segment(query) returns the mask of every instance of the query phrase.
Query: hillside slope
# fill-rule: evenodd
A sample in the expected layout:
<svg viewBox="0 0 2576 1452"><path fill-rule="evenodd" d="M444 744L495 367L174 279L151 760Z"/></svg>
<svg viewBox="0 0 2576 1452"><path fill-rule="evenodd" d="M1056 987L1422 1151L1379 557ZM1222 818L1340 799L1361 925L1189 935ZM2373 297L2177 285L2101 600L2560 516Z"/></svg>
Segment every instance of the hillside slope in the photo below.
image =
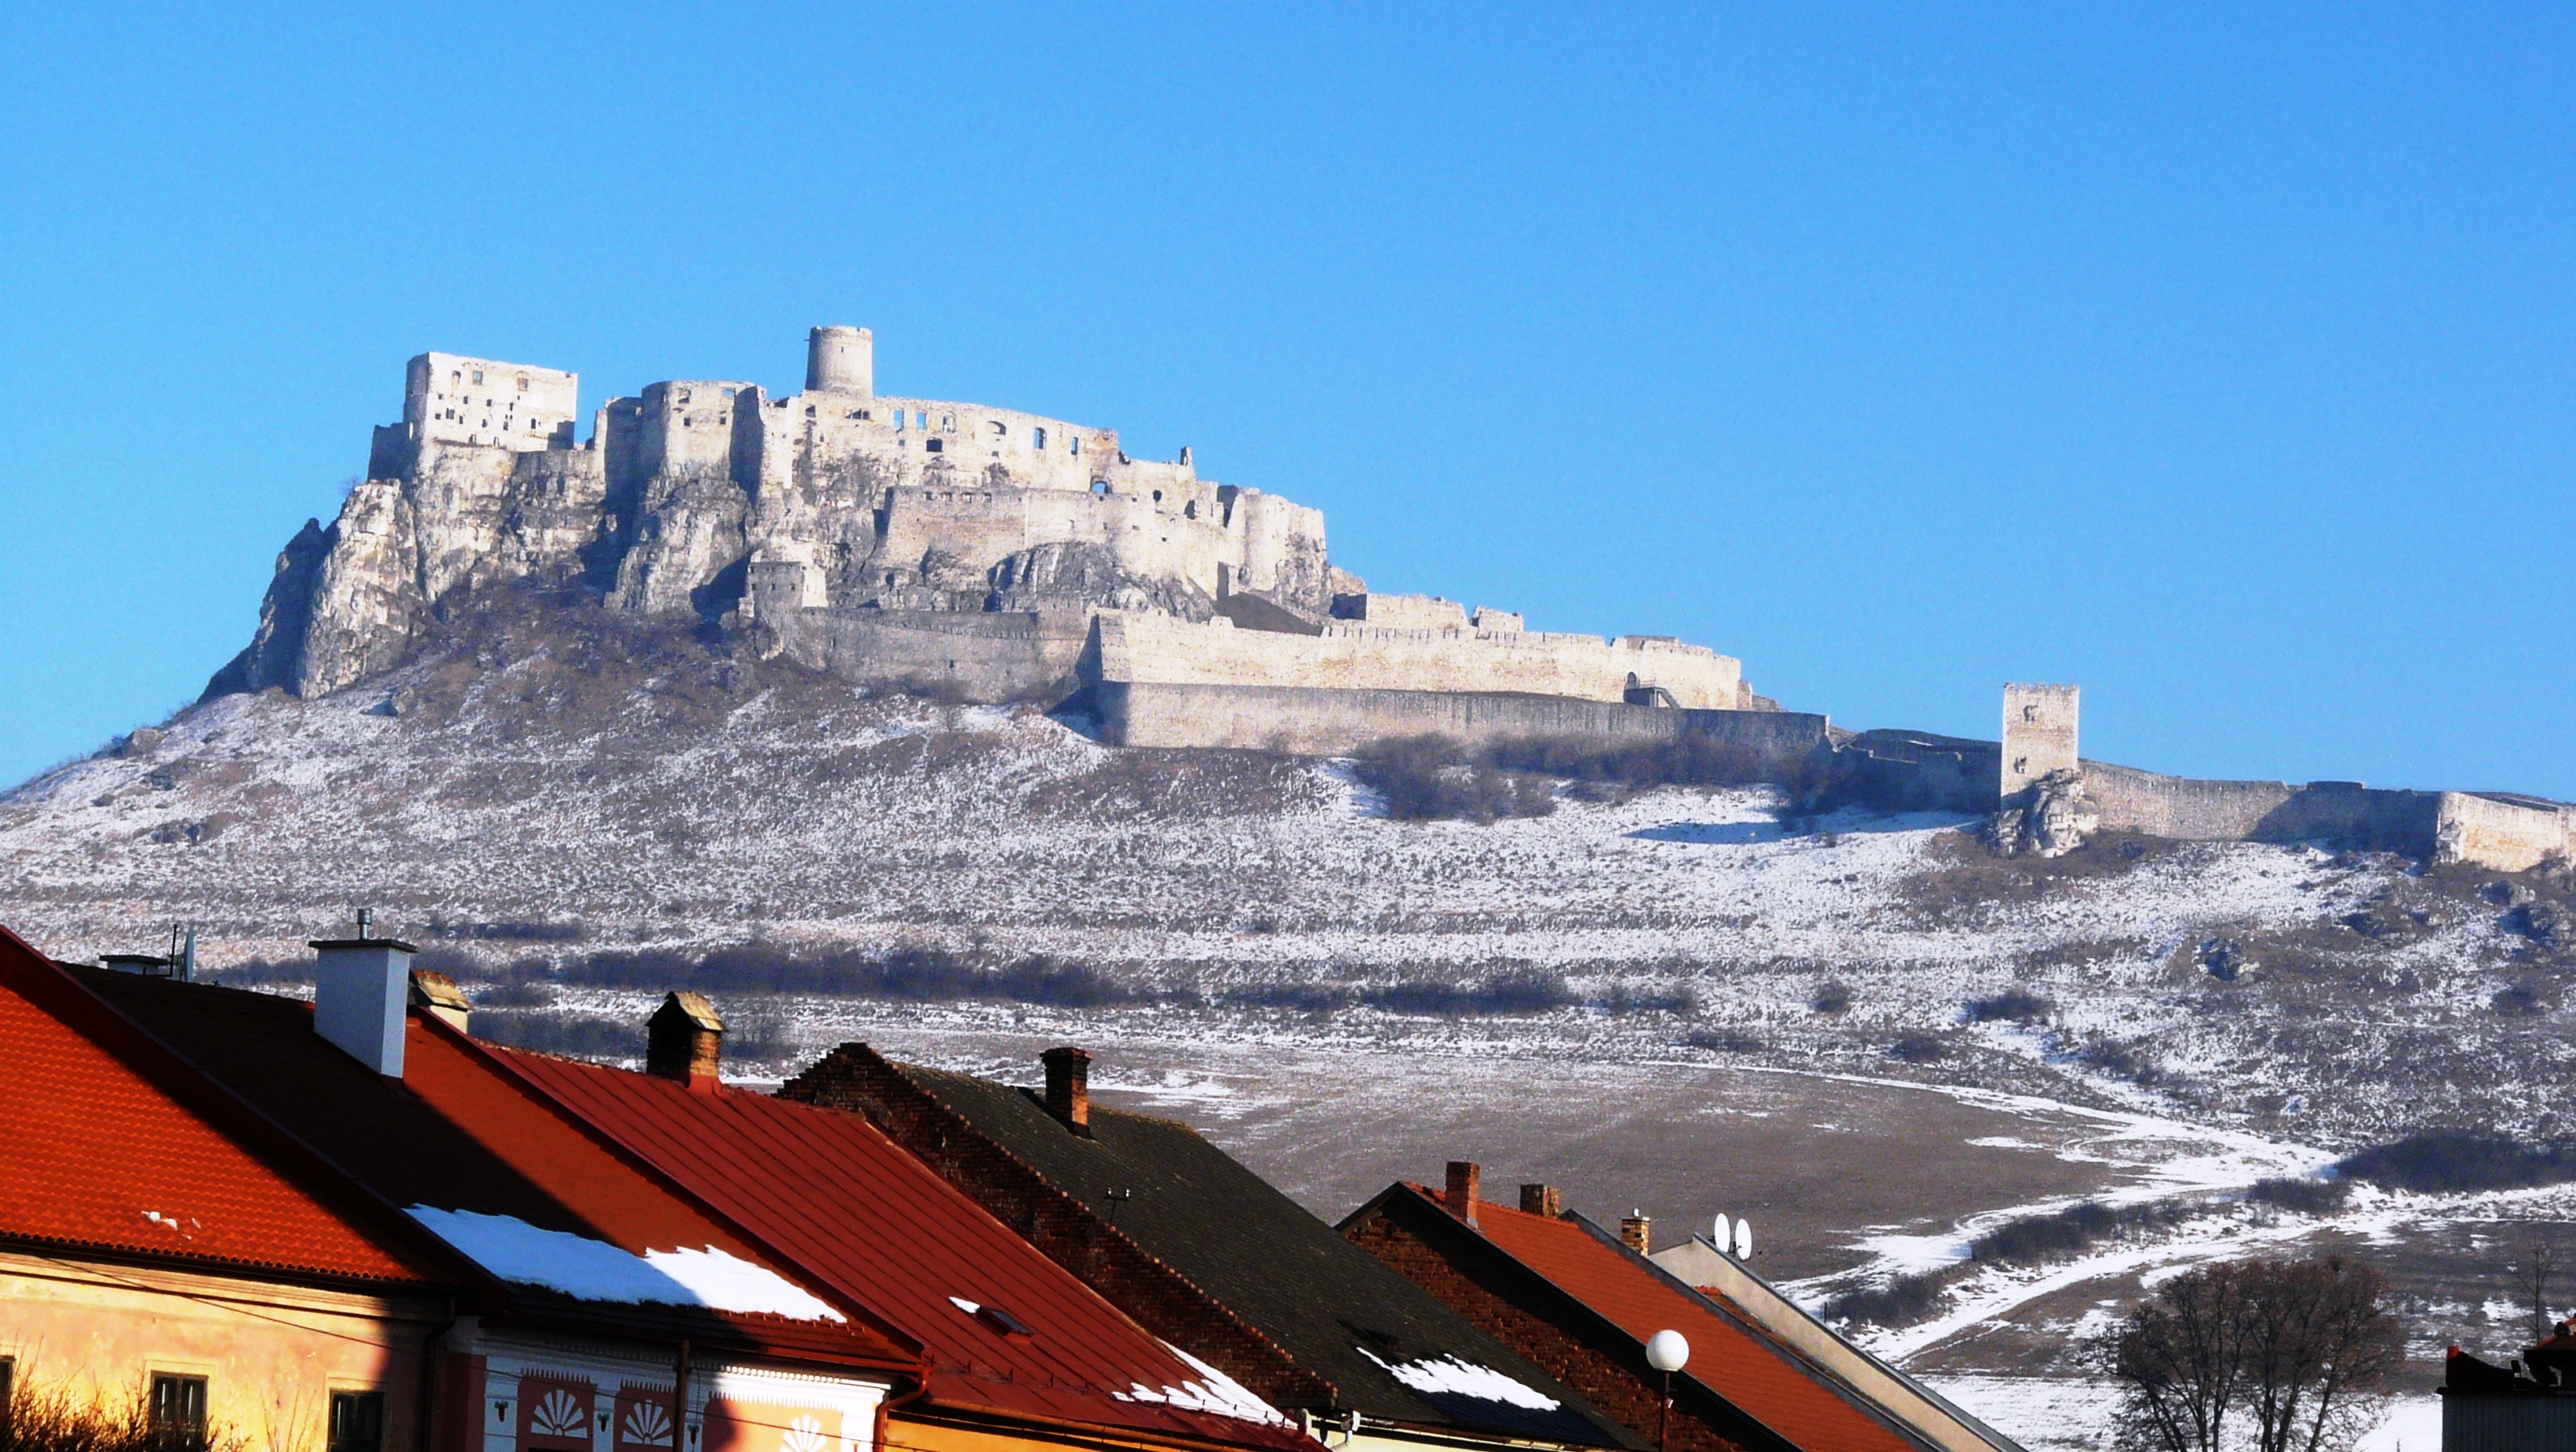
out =
<svg viewBox="0 0 2576 1452"><path fill-rule="evenodd" d="M54 770L0 798L1 921L67 958L155 944L175 919L198 923L206 962L292 957L363 904L407 934L487 960L761 941L796 951L936 946L991 964L1046 953L1155 996L1141 1012L1170 1027L1435 1047L1461 1033L1458 995L1387 990L1565 979L1575 1003L1508 1020L1515 1052L1844 1069L2158 1111L2344 1146L2439 1121L2556 1132L2555 1092L2569 1081L2565 883L2279 846L2105 839L2052 863L1994 860L1948 817L1857 813L1784 822L1775 791L1659 789L1492 825L1392 822L1340 767L1268 754L1116 752L1041 714L874 696L789 665L733 660L689 631L518 597L444 623L409 664L364 686L309 702L274 693L215 698L113 751Z"/></svg>

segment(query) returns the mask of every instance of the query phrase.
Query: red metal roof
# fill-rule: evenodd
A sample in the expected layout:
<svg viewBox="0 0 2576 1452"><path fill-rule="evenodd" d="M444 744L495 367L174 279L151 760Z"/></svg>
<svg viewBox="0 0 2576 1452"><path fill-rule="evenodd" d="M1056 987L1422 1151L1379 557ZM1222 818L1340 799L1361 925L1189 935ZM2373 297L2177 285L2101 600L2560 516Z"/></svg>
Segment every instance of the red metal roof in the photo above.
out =
<svg viewBox="0 0 2576 1452"><path fill-rule="evenodd" d="M389 1205L509 1216L532 1226L607 1242L631 1252L712 1247L819 1291L826 1289L732 1231L668 1182L601 1143L445 1026L414 1016L407 1023L405 1074L398 1082L382 1078L314 1033L310 1005L268 994L74 968L65 974ZM839 1323L644 1302L595 1302L520 1283L508 1289L510 1315L551 1324L652 1337L685 1337L755 1350L908 1373L919 1367L918 1349L870 1324L863 1308Z"/></svg>
<svg viewBox="0 0 2576 1452"><path fill-rule="evenodd" d="M1313 1443L1293 1428L1135 1398L1138 1386L1156 1394L1209 1378L859 1116L728 1088L709 1093L643 1074L476 1044L486 1054L678 1180L726 1216L922 1343L931 1361L928 1396L947 1405L1139 1431L1311 1452ZM1029 1329L1028 1336L1010 1335L955 1302L998 1308Z"/></svg>
<svg viewBox="0 0 2576 1452"><path fill-rule="evenodd" d="M112 1019L57 968L4 928L0 933L0 1133L0 1236L209 1262L236 1268L440 1286L456 1285L456 1275L402 1243L372 1234L181 1101L171 1087L82 1031L84 1006L112 1030Z"/></svg>
<svg viewBox="0 0 2576 1452"><path fill-rule="evenodd" d="M1476 1226L1467 1228L1641 1343L1661 1329L1674 1329L1688 1340L1691 1352L1682 1376L1695 1381L1806 1452L1918 1452L1918 1445L1854 1405L1764 1336L1734 1322L1657 1272L1650 1264L1619 1245L1608 1243L1579 1221L1530 1214L1495 1202L1478 1202ZM1410 1187L1437 1205L1441 1195L1425 1187Z"/></svg>

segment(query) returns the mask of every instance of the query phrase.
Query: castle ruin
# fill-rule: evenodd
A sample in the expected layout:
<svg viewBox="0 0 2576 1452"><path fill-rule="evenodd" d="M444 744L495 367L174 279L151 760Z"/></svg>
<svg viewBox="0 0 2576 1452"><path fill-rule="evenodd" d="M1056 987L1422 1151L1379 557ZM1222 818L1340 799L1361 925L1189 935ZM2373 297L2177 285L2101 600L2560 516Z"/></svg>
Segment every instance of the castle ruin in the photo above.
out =
<svg viewBox="0 0 2576 1452"><path fill-rule="evenodd" d="M838 326L811 330L803 390L775 397L750 380L673 379L603 403L577 441L575 374L497 360L428 352L408 364L402 422L376 429L368 471L330 527L313 520L282 557L254 641L209 688L323 694L366 680L404 658L427 616L454 593L514 582L588 591L611 609L717 623L758 649L859 681L926 685L987 702L1085 694L1111 741L1345 751L1376 736L1431 729L1471 738L1560 727L1654 735L1698 729L1797 751L1824 739L1824 718L1782 713L1747 687L1736 659L1667 637L1532 632L1518 613L1374 591L1329 561L1321 512L1274 495L1201 479L1187 448L1172 462L1131 458L1114 429L979 404L877 393L870 332Z"/></svg>
<svg viewBox="0 0 2576 1452"><path fill-rule="evenodd" d="M2198 840L2327 840L2518 870L2576 850L2576 809L2513 794L2368 790L2357 783L2200 782L2080 758L2076 686L2007 685L1999 743L1886 730L1855 733L1756 695L1735 659L1670 637L1533 632L1516 612L1376 591L1329 559L1322 513L1271 494L1202 480L1187 447L1171 462L1132 459L1114 429L984 405L877 393L870 332L829 325L810 332L803 389L775 397L750 380L666 380L601 405L578 440L578 377L559 370L431 351L408 362L401 422L376 429L367 472L329 527L310 520L280 556L252 643L209 682L208 695L273 688L311 697L353 687L401 663L442 604L478 589L515 584L583 593L614 611L699 620L752 649L865 683L934 688L969 700L1079 705L1111 744L1344 754L1378 738L1437 733L1470 744L1526 735L1620 741L1698 738L1740 745L1775 766L1805 763L1879 805L1986 813L2012 850L2063 851L2100 828Z"/></svg>

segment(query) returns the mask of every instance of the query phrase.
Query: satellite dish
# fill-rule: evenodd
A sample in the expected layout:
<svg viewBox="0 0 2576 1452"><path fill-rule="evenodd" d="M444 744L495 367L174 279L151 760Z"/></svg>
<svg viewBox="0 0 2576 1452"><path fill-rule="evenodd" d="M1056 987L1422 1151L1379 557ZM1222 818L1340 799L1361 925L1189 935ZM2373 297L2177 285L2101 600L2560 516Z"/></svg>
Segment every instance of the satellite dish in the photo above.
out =
<svg viewBox="0 0 2576 1452"><path fill-rule="evenodd" d="M1720 1213L1715 1216L1712 1244L1722 1254L1726 1253L1730 1244L1730 1223L1726 1214Z"/></svg>
<svg viewBox="0 0 2576 1452"><path fill-rule="evenodd" d="M1655 1370L1668 1374L1679 1370L1687 1363L1690 1348L1686 1339L1677 1331L1666 1329L1657 1331L1647 1341L1645 1351L1649 1365Z"/></svg>
<svg viewBox="0 0 2576 1452"><path fill-rule="evenodd" d="M1737 1259L1749 1259L1753 1252L1753 1242L1749 1221L1738 1217L1734 1225L1734 1253Z"/></svg>

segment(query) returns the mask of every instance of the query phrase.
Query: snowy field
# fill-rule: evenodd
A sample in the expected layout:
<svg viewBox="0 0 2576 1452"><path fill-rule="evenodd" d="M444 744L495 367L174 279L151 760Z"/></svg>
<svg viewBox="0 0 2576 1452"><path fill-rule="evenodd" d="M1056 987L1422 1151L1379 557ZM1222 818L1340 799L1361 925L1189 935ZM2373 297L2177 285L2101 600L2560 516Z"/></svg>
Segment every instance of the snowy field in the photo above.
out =
<svg viewBox="0 0 2576 1452"><path fill-rule="evenodd" d="M2322 1219L2244 1208L2232 1193L2432 1123L2556 1134L2571 1067L2562 946L2515 927L2500 898L2562 887L2293 846L2103 841L2055 864L1996 861L1946 817L1853 811L1793 819L1770 788L1561 795L1553 815L1488 825L1393 822L1346 766L1247 753L1115 752L1034 711L936 707L740 663L611 668L502 639L321 702L239 696L182 714L148 747L73 762L0 797L0 922L65 959L158 946L174 920L197 923L205 962L295 961L358 908L449 958L481 995L512 959L537 972L601 951L762 943L789 950L939 948L994 967L1036 953L1087 966L1148 1001L1106 1005L733 995L739 1073L773 1078L839 1040L1027 1081L1037 1047L1079 1041L1099 1053L1103 1097L1192 1121L1320 1213L1336 1217L1397 1177L1436 1179L1446 1158L1480 1159L1494 1185L1546 1179L1596 1219L1645 1209L1666 1240L1720 1212L1754 1219L1761 1270L1807 1300L1957 1261L1980 1229L2085 1200L2189 1204L2178 1221L2061 1263L1977 1269L1922 1321L1865 1335L2006 1427L2079 1428L2087 1340L2162 1271L2251 1250L2351 1249L2390 1269L2415 1325L2419 1369L2449 1340L2501 1352L2522 1332L2508 1267L2525 1244L2576 1219L2560 1191L2430 1199L2362 1192ZM1574 1002L1541 1013L1448 1017L1365 1006L1372 990L1559 974ZM637 1025L656 993L564 985L549 1012ZM1279 1005L1326 986L1327 1012ZM2019 1007L1982 1016L1970 1006L2012 992Z"/></svg>

